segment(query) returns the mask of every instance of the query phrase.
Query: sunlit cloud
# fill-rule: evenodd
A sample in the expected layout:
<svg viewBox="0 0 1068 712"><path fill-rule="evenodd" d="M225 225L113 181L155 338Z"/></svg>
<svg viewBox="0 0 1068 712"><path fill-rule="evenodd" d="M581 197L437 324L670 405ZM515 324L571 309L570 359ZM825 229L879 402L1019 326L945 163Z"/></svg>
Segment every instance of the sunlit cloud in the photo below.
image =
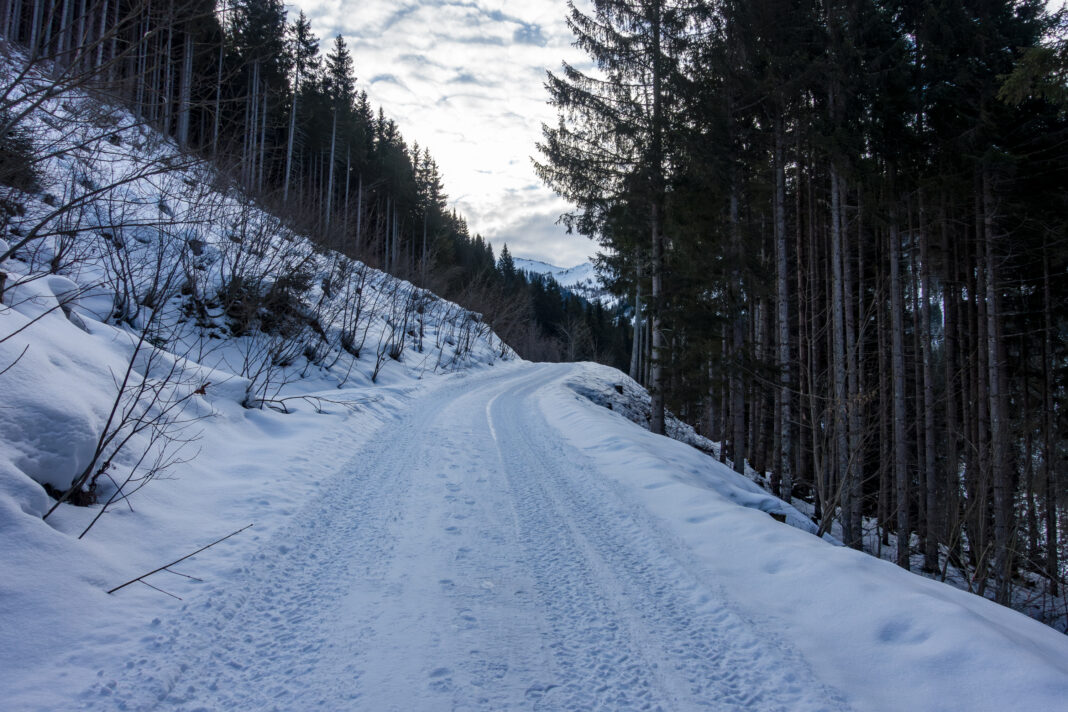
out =
<svg viewBox="0 0 1068 712"><path fill-rule="evenodd" d="M428 148L441 167L450 201L466 217L471 230L488 238L498 253L505 242L513 254L569 266L580 263L596 251L595 244L582 236L569 236L555 221L569 206L543 185L534 173L531 160L544 123L555 123L555 110L546 103L545 71L558 69L562 61L583 65L586 58L571 45L572 37L565 23L567 0L528 0L522 3L493 0L298 0L293 7L304 9L326 49L332 36L343 33L353 53L359 86L397 122L407 142Z"/></svg>

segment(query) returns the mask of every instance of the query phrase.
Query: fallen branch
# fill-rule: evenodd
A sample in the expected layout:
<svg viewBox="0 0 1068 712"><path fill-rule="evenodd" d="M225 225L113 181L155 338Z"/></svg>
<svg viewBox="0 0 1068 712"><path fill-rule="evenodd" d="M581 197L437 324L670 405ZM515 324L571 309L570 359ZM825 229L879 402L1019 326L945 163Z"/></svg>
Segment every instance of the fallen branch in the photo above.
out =
<svg viewBox="0 0 1068 712"><path fill-rule="evenodd" d="M168 569L172 566L188 559L244 531L253 526L253 523L231 533L197 550L178 559L122 584L106 592L111 594L125 587L134 583L140 582L155 588L157 588L142 580L152 575Z"/></svg>
<svg viewBox="0 0 1068 712"><path fill-rule="evenodd" d="M305 401L314 408L317 413L322 414L326 412L323 407L323 403L340 406L353 413L358 411L358 406L369 403L376 403L383 399L379 396L369 396L365 398L345 399L333 399L320 396L306 395L300 395L277 399L264 399L254 402L253 406L265 406L280 413L287 414L293 413L286 404L290 401L297 400Z"/></svg>

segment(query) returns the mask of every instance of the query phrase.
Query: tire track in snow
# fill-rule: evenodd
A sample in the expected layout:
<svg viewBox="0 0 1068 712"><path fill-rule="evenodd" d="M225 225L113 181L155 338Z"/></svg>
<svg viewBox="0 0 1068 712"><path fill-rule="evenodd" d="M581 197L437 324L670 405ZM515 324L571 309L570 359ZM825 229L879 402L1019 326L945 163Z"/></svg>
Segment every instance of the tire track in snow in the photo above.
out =
<svg viewBox="0 0 1068 712"><path fill-rule="evenodd" d="M393 560L386 564L381 587L361 591L357 599L380 602L386 589L392 597L377 614L363 615L373 633L364 641L360 665L368 672L361 680L367 710L500 710L530 708L523 693L546 666L546 657L540 653L539 618L531 597L532 582L520 557L508 493L488 428L484 404L503 387L498 379L489 385L479 381L441 406L426 432L423 446L432 454L430 466L418 468L405 512L405 520L396 528L399 540ZM510 373L505 379L527 378L526 373Z"/></svg>
<svg viewBox="0 0 1068 712"><path fill-rule="evenodd" d="M557 379L555 368L496 399L489 415L513 490L530 559L541 564L535 569L539 595L553 625L553 648L560 678L545 696L546 709L693 709L787 711L849 709L839 695L816 681L799 656L766 639L716 595L716 589L673 555L674 547L649 518L629 507L579 452L563 450L530 395Z"/></svg>
<svg viewBox="0 0 1068 712"><path fill-rule="evenodd" d="M346 680L337 678L331 690L318 690L306 684L329 657L342 653L332 647L330 615L347 580L362 573L348 554L357 545L373 557L385 556L391 542L386 533L386 522L394 514L390 498L381 496L387 488L394 492L408 486L402 467L391 470L358 467L363 456L350 462L326 488L326 494L294 516L293 522L271 537L237 579L216 596L202 595L182 609L184 617L171 624L170 635L161 635L153 648L164 663L149 656L127 665L130 673L122 686L114 686L116 699L107 701L107 686L100 690L104 709L236 710L241 709L337 709L330 704L351 697Z"/></svg>
<svg viewBox="0 0 1068 712"><path fill-rule="evenodd" d="M363 451L324 485L324 493L263 544L253 560L234 577L192 600L177 618L144 638L144 655L130 661L118 681L99 684L84 698L89 709L170 710L487 710L841 710L845 707L813 678L799 658L764 639L731 609L647 514L627 502L581 454L564 445L541 413L534 394L567 372L561 367L528 367L487 374L429 392L366 441Z"/></svg>
<svg viewBox="0 0 1068 712"><path fill-rule="evenodd" d="M361 670L356 666L360 642L369 632L345 628L346 596L356 581L373 581L397 544L395 524L400 520L420 444L447 397L433 390L427 399L428 408L414 407L397 420L385 423L366 441L364 448L323 485L323 494L298 511L289 524L272 535L232 580L213 585L181 608L181 614L169 623L153 622L154 630L143 638L144 654L126 662L121 675L92 687L83 697L86 710L240 710L347 709L359 704ZM446 391L470 388L462 384L445 387ZM335 445L345 447L341 433Z"/></svg>

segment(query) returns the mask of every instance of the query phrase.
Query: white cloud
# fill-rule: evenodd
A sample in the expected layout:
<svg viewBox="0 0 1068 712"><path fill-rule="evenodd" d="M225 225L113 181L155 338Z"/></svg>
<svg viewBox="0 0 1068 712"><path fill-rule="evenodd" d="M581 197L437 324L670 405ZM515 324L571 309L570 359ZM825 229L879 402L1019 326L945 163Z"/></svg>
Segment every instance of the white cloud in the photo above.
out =
<svg viewBox="0 0 1068 712"><path fill-rule="evenodd" d="M450 199L467 218L470 228L490 240L498 252L506 241L513 254L569 266L584 261L597 250L595 244L582 236L568 236L555 219L569 207L538 180L530 163L544 123L555 123L555 110L549 105L543 84L546 70L557 70L563 60L580 64L585 57L571 46L572 36L565 23L566 0L526 0L522 3L488 0L296 0L295 7L305 10L325 48L336 33L344 34L353 52L359 86L398 123L407 142L429 148L441 167Z"/></svg>

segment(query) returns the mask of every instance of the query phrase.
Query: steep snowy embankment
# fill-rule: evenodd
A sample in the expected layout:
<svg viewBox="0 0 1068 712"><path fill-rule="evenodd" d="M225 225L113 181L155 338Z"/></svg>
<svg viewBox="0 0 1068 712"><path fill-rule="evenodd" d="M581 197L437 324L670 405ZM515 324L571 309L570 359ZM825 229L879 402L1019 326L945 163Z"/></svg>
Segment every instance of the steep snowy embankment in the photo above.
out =
<svg viewBox="0 0 1068 712"><path fill-rule="evenodd" d="M327 474L418 392L465 370L486 368L512 355L476 314L296 235L204 163L187 155L126 112L74 91L49 96L46 82L32 73L11 86L6 105L30 111L20 126L34 142L35 185L26 190L0 186L0 533L0 709L72 709L71 694L88 685L101 662L122 660L152 629L144 624L167 609L168 596L140 584L109 596L104 592L250 523L255 526L203 556L145 582L182 597L224 580L324 487ZM54 499L78 481L66 504Z"/></svg>

